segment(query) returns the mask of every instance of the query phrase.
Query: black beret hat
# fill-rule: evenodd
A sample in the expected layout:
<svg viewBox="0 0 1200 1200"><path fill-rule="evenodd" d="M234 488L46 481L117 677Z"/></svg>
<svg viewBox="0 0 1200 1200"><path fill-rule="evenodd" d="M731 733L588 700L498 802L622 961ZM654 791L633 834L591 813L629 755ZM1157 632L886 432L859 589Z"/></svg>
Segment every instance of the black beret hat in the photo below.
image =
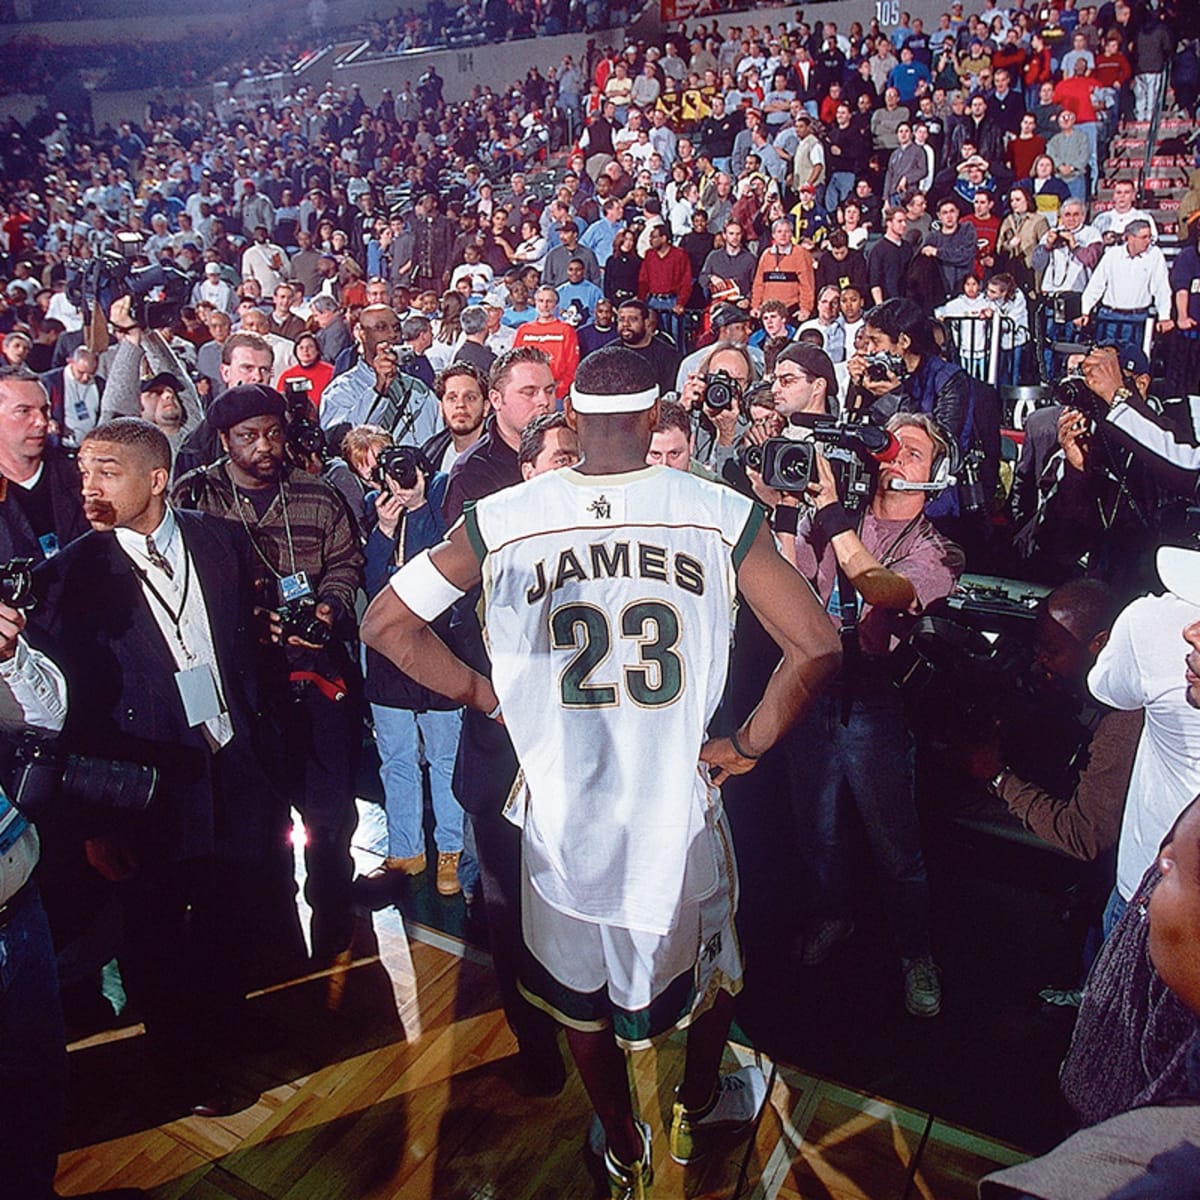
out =
<svg viewBox="0 0 1200 1200"><path fill-rule="evenodd" d="M285 401L280 393L262 384L242 384L229 389L214 401L208 411L208 420L218 431L226 432L239 423L260 416L274 416L282 419L285 414Z"/></svg>

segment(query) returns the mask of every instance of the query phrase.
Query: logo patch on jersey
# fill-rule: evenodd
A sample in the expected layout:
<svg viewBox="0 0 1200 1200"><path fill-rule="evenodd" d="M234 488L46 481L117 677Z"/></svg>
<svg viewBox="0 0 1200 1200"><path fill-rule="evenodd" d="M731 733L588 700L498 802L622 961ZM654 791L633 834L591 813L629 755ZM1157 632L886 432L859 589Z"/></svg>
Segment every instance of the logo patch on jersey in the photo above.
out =
<svg viewBox="0 0 1200 1200"><path fill-rule="evenodd" d="M611 519L611 503L602 493L588 505L587 511L592 512L597 520L606 520Z"/></svg>

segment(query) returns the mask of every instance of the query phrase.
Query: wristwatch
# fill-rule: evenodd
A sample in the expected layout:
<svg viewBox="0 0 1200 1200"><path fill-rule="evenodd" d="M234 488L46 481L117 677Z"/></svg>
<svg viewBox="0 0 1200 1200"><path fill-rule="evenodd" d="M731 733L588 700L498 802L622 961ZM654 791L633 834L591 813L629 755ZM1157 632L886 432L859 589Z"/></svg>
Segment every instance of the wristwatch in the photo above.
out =
<svg viewBox="0 0 1200 1200"><path fill-rule="evenodd" d="M1132 399L1133 393L1128 387L1120 387L1114 391L1112 399L1110 403L1110 408L1114 408L1119 404L1126 403Z"/></svg>

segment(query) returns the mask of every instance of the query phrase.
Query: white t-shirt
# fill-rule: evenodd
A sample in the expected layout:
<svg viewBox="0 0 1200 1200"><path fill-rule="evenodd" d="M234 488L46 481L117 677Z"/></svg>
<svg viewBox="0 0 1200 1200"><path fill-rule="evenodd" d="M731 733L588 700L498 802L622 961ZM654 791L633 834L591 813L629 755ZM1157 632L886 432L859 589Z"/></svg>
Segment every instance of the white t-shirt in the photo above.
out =
<svg viewBox="0 0 1200 1200"><path fill-rule="evenodd" d="M1145 720L1133 767L1118 846L1117 885L1122 898L1130 899L1180 812L1200 793L1200 711L1187 704L1184 661L1188 648L1181 636L1183 628L1200 619L1200 608L1169 593L1136 599L1120 615L1088 678L1089 688L1098 701L1122 710L1145 709Z"/></svg>
<svg viewBox="0 0 1200 1200"><path fill-rule="evenodd" d="M723 692L727 672L736 569L761 523L761 509L732 489L659 466L615 476L586 476L572 469L557 470L484 499L466 510L467 531L482 563L486 632L492 657L492 680L529 789L524 811L509 816L523 827L524 864L533 887L551 907L582 919L665 935L684 901L704 898L717 886L717 871L705 818L712 800L698 761L705 732Z"/></svg>

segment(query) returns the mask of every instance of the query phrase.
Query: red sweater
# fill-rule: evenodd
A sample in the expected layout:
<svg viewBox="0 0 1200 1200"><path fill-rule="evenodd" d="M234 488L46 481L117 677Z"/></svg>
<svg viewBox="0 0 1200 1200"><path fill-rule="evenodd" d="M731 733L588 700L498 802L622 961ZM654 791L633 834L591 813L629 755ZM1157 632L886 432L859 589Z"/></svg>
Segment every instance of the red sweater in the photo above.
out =
<svg viewBox="0 0 1200 1200"><path fill-rule="evenodd" d="M556 384L556 394L560 399L565 396L573 380L579 361L578 341L573 327L558 320L544 322L536 320L520 325L514 339L514 348L521 346L532 346L547 354Z"/></svg>
<svg viewBox="0 0 1200 1200"><path fill-rule="evenodd" d="M665 255L660 256L654 249L647 253L639 270L638 291L639 298L644 301L651 295L674 295L680 305L686 304L691 292L693 279L690 260L683 250L675 246L669 246Z"/></svg>

